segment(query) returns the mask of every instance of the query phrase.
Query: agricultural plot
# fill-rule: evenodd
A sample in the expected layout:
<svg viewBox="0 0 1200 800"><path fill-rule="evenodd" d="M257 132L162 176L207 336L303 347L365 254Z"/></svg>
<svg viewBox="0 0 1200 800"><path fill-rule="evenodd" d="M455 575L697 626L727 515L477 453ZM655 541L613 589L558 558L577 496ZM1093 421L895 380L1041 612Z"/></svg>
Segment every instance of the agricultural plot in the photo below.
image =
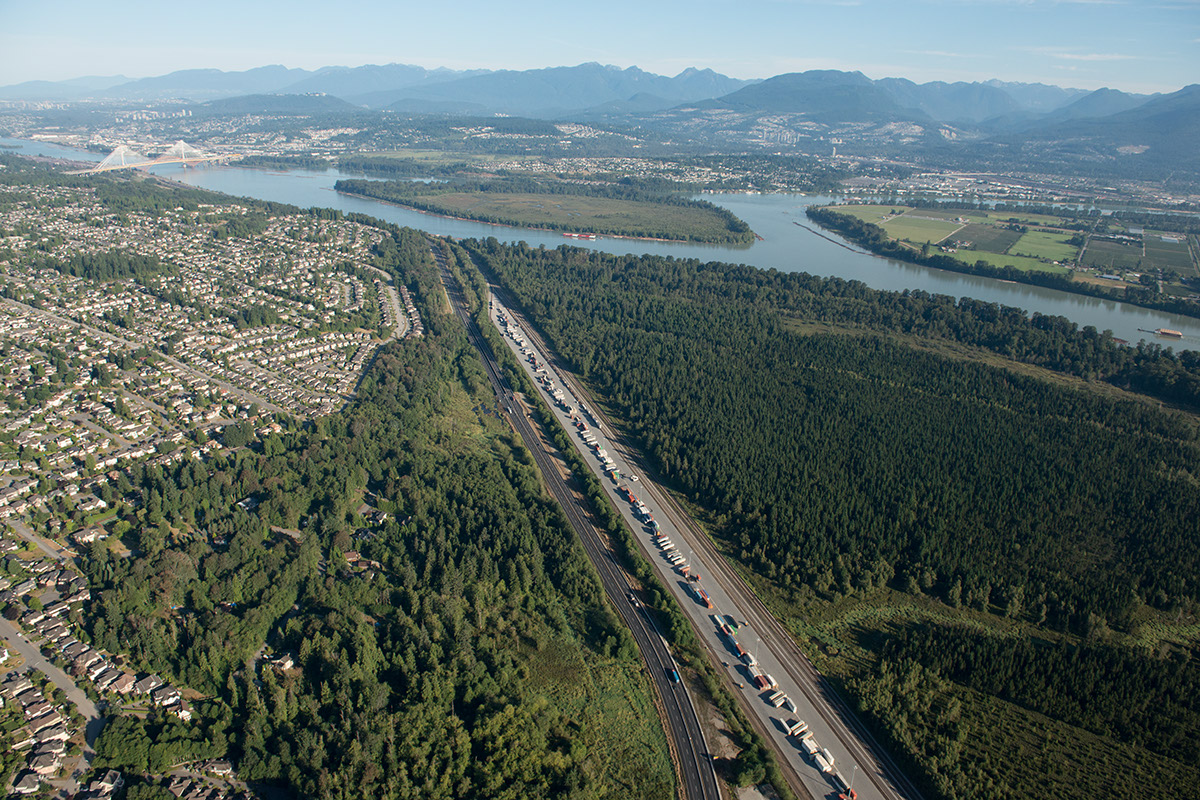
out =
<svg viewBox="0 0 1200 800"><path fill-rule="evenodd" d="M980 224L985 224L990 221L987 213L974 213L964 210L946 210L921 208L912 210L907 213L911 216L937 219L949 221L955 221L959 219L966 219L969 223Z"/></svg>
<svg viewBox="0 0 1200 800"><path fill-rule="evenodd" d="M1143 259L1142 248L1135 244L1128 244L1115 240L1094 238L1089 241L1083 257L1083 264L1106 270L1127 270L1140 269Z"/></svg>
<svg viewBox="0 0 1200 800"><path fill-rule="evenodd" d="M893 210L904 212L910 211L910 207L902 206L868 205L851 205L849 206L838 206L834 210L868 223L879 224L886 218L890 216Z"/></svg>
<svg viewBox="0 0 1200 800"><path fill-rule="evenodd" d="M959 242L971 242L971 247L975 250L986 251L993 253L1004 253L1022 236L1019 232L984 224L970 224L952 237Z"/></svg>
<svg viewBox="0 0 1200 800"><path fill-rule="evenodd" d="M1065 234L1042 231L1030 231L1022 235L1018 241L1009 248L1009 253L1054 261L1074 261L1078 252L1078 248L1068 242L1068 238Z"/></svg>
<svg viewBox="0 0 1200 800"><path fill-rule="evenodd" d="M1071 271L1067 268L1033 258L1022 256L970 250L971 251L961 251L954 256L973 265L976 261L981 260L995 267L1011 266L1017 269L1029 271L1039 271L1060 274L1067 274Z"/></svg>
<svg viewBox="0 0 1200 800"><path fill-rule="evenodd" d="M1174 269L1184 274L1195 274L1196 270L1186 238L1183 234L1166 234L1158 232L1146 232L1144 236L1145 266L1149 266Z"/></svg>
<svg viewBox="0 0 1200 800"><path fill-rule="evenodd" d="M1027 226L1060 227L1068 221L1056 215L1037 214L1006 211L992 214L990 220L995 224L1015 223Z"/></svg>
<svg viewBox="0 0 1200 800"><path fill-rule="evenodd" d="M959 223L931 219L911 218L906 215L889 220L882 225L890 237L907 241L917 244L928 242L937 243L962 227Z"/></svg>

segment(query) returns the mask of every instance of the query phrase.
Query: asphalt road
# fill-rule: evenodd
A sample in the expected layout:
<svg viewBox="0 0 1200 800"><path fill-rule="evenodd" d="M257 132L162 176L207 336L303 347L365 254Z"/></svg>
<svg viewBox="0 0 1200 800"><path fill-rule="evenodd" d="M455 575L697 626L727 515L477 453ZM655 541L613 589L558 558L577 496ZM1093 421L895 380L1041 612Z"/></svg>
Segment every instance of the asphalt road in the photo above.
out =
<svg viewBox="0 0 1200 800"><path fill-rule="evenodd" d="M804 756L797 742L786 735L783 720L798 719L806 721L820 745L835 755L835 769L863 800L896 800L921 796L823 677L811 666L794 641L696 525L654 481L640 452L618 434L607 420L597 416L601 426L600 441L623 474L643 476L629 487L648 504L658 523L690 566L704 577L701 583L716 608L706 608L654 543L650 533L602 471L602 466L581 441L575 443L631 526L668 588L674 592L715 662L719 665L758 729L773 746L794 789L814 797L834 797L841 787L833 775L820 772L815 761ZM754 653L762 670L775 678L779 687L796 705L795 713L774 707L766 699L770 692L759 692L731 644L719 634L712 613L730 614L741 624L738 638L744 648ZM581 391L528 322L510 311L510 317L518 323L533 348L554 368L551 377L579 400ZM499 287L492 287L499 305L506 296ZM589 398L587 404L592 414L600 414ZM565 414L555 412L570 430Z"/></svg>
<svg viewBox="0 0 1200 800"><path fill-rule="evenodd" d="M506 384L491 348L466 310L461 288L448 270L440 252L435 248L433 253L442 271L443 282L455 313L466 328L469 340L479 353L501 405L508 413L509 420L533 456L550 490L560 504L599 574L605 593L631 632L646 665L659 699L659 705L670 740L673 759L679 772L683 796L692 800L718 800L721 796L710 753L704 740L695 707L684 683L672 681L668 676L677 667L653 620L640 603L635 607L628 597L633 587L614 553L608 547L587 510L582 490L573 477L564 478L561 466L527 416L523 405Z"/></svg>

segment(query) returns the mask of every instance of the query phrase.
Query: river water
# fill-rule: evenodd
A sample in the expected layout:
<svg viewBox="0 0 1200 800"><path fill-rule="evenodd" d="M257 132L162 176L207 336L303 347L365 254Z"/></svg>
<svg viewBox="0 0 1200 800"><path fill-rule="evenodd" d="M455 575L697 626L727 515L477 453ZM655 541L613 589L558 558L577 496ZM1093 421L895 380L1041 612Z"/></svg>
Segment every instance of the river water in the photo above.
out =
<svg viewBox="0 0 1200 800"><path fill-rule="evenodd" d="M803 211L810 204L827 202L832 198L789 194L754 195L732 194L704 195L705 199L731 210L763 238L748 247L656 242L611 238L590 241L565 239L561 234L485 224L430 215L372 200L342 195L333 190L334 183L341 177L361 177L335 171L274 171L227 166L192 168L171 165L154 168L152 172L187 184L224 193L309 207L316 206L366 214L400 225L417 228L440 236L484 238L493 236L502 241L556 247L564 243L616 254L652 254L738 263L789 272L799 271L860 281L876 289L897 290L911 289L994 302L1048 315L1063 316L1081 326L1093 326L1132 342L1149 338L1179 349L1200 349L1200 320L1055 290L927 268L874 256L853 245L837 245L794 223L810 225ZM0 138L0 144L19 146L13 153L99 161L102 155L52 144ZM1183 341L1160 339L1143 331L1161 328L1183 331Z"/></svg>

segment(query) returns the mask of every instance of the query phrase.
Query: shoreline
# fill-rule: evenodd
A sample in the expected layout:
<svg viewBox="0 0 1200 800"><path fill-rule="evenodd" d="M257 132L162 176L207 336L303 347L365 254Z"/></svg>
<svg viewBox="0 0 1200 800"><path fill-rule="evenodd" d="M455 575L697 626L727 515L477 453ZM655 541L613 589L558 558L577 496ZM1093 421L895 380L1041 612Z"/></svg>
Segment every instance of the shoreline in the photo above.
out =
<svg viewBox="0 0 1200 800"><path fill-rule="evenodd" d="M882 252L847 232L839 229L833 222L820 219L820 214L825 211L835 217L858 221L854 217L836 212L836 206L809 206L805 215L818 226L839 236L877 257L896 260L927 268L992 279L1009 283L1047 288L1105 301L1122 303L1160 313L1171 313L1200 320L1200 304L1170 307L1126 296L1117 296L1115 291L1088 289L1093 285L1083 281L1073 280L1071 276L1061 277L1054 273L1031 272L1011 267L1000 268L992 266L982 269L959 259L943 255L923 256L917 251L908 251L906 246L897 240L888 239L906 252ZM1039 280L1034 276L1045 276L1049 279ZM802 228L808 227L796 222Z"/></svg>

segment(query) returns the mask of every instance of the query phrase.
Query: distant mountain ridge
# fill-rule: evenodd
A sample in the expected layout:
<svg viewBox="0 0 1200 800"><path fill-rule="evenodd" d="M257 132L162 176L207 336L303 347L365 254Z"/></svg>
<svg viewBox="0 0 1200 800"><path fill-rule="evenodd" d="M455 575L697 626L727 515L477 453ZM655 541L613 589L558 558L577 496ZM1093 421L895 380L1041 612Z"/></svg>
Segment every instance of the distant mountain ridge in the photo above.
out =
<svg viewBox="0 0 1200 800"><path fill-rule="evenodd" d="M707 69L689 68L672 77L647 72L635 66L625 69L593 63L517 71L431 69L394 63L385 65L331 66L309 70L270 65L242 71L195 69L132 80L120 76L80 78L66 81L32 81L0 88L0 99L68 101L76 100L147 101L182 100L203 103L236 97L328 94L360 107L420 113L507 114L549 119L569 116L617 119L691 105L704 109L724 108L741 112L792 113L827 122L916 121L979 125L993 131L1019 130L1075 119L1099 117L1135 108L1149 98L1108 89L1093 92L1047 85L998 81L917 83L904 78L871 79L859 72L820 70L779 75L762 80L738 80Z"/></svg>

